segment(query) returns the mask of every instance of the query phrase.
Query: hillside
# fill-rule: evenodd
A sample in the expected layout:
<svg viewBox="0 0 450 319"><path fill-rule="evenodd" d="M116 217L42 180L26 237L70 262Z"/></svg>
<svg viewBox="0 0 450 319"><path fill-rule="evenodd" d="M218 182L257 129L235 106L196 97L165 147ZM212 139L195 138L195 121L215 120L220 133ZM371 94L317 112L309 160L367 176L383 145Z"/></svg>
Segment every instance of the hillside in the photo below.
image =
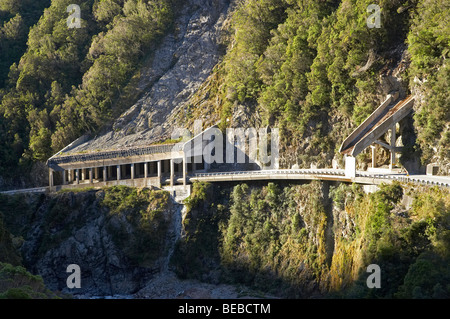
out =
<svg viewBox="0 0 450 319"><path fill-rule="evenodd" d="M450 192L434 187L393 184L381 186L378 192L367 194L359 186L315 181L311 184L258 182L250 184L196 184L185 208L171 200L167 191L145 189L141 190L120 186L97 190L66 191L48 195L32 195L0 196L0 260L6 264L0 264L0 297L20 297L47 298L54 295L49 289L64 297L88 298L94 296L116 296L142 298L224 298L274 296L284 298L443 298L450 297L449 248ZM73 263L78 264L82 272L81 289L68 289L66 267ZM381 289L367 289L367 267L371 264L379 264L381 271Z"/></svg>
<svg viewBox="0 0 450 319"><path fill-rule="evenodd" d="M0 190L48 185L47 159L83 135L88 138L71 152L82 153L167 142L175 126L192 129L195 120L202 120L204 127L217 123L221 131L228 127L280 128L280 168L343 167L343 155L338 152L342 141L392 93L415 96L413 112L397 124L395 146L402 148L398 165L407 168L410 173L424 172L426 164L435 163L439 175L450 175L450 65L450 4L442 0L35 0L0 0ZM0 197L0 297L53 298L68 292L61 264L78 263L85 269L85 286L78 296L107 296L117 294L138 297L190 297L200 291L210 296L272 295L291 298L449 298L449 191L444 188L399 184L383 185L373 193L345 183L323 182L303 183L194 184L192 194L183 205L174 201L166 190L119 187ZM365 267L374 262L385 270L382 290L366 290ZM358 169L366 169L372 160L369 148L357 156ZM390 154L385 148L377 147L377 166L388 165ZM78 4L80 20L69 18L68 6ZM368 10L373 3L380 7L379 18L375 12ZM235 286L243 287L244 294L236 293ZM389 141L389 132L380 138ZM77 21L80 27L69 27ZM192 288L196 293L183 292Z"/></svg>
<svg viewBox="0 0 450 319"><path fill-rule="evenodd" d="M440 163L440 174L448 174L449 140L448 60L449 48L448 4L442 0L377 1L381 8L381 28L369 28L367 7L374 1L351 1L249 0L240 2L220 0L160 1L124 0L80 1L82 27L69 29L67 22L69 0L38 1L31 7L26 0L12 2L1 0L0 7L2 28L0 34L2 68L9 64L9 74L3 71L0 95L1 175L10 183L19 175L24 183L46 184L26 177L52 154L86 132L97 138L90 143L94 149L109 144L127 145L167 138L173 125L185 126L202 117L206 123L222 119L222 126L275 126L281 129L282 167L318 165L330 167L332 158L342 160L338 148L343 139L393 90L416 94L415 115L400 122L398 143L405 146L401 161L405 165L412 162L416 168L432 162ZM361 154L358 164L363 167L368 156ZM389 157L380 149L380 164Z"/></svg>
<svg viewBox="0 0 450 319"><path fill-rule="evenodd" d="M286 298L448 298L450 290L450 275L448 267L450 242L448 235L450 199L448 190L395 184L381 186L377 192L367 194L357 185L335 185L325 182L313 182L309 184L268 183L219 186L215 184L196 184L187 206L187 211L183 223L185 234L175 250L172 263L177 274L182 278L194 278L212 282L238 283L266 293ZM377 264L382 269L381 289L368 289L366 282L368 275L366 267L371 264Z"/></svg>

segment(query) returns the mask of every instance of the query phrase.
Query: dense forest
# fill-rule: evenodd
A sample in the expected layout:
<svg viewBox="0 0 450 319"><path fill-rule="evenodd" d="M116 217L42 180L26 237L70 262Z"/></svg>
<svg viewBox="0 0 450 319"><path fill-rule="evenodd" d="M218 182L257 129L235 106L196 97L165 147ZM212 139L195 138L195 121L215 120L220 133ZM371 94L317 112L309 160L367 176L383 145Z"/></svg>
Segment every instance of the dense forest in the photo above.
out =
<svg viewBox="0 0 450 319"><path fill-rule="evenodd" d="M420 157L422 165L434 161L448 163L450 149L448 80L449 74L449 4L443 0L342 0L307 1L303 0L247 0L232 2L234 7L225 42L228 48L217 68L216 86L209 98L220 100L220 118L231 118L237 105L260 115L262 125L277 125L281 130L281 140L286 156L294 149L288 164L306 165L313 161L319 165L329 165L345 135L375 109L387 92L382 86L394 78L395 88L421 96L415 106L413 139L406 142L404 156ZM58 0L52 1L0 0L0 176L13 177L20 171L27 172L34 162L41 162L84 133L97 131L131 106L136 99L126 88L147 57L166 33L172 31L172 22L183 2L176 0L92 0L86 1ZM380 28L368 28L367 21L370 15L366 8L373 2L381 7ZM81 28L68 28L68 6L73 3L80 6Z"/></svg>
<svg viewBox="0 0 450 319"><path fill-rule="evenodd" d="M370 194L364 193L359 185L330 185L319 181L304 185L268 183L257 185L240 184L233 187L201 183L195 184L193 192L187 203L188 211L183 225L187 235L179 242L172 261L179 276L212 281L222 281L245 285L264 292L288 298L431 298L448 298L450 294L450 272L448 267L450 248L449 226L450 202L449 191L436 188L403 186L397 183L390 185L382 185L378 191ZM378 264L382 270L381 289L368 289L366 283L368 274L366 270L368 264ZM405 206L407 196L413 200Z"/></svg>
<svg viewBox="0 0 450 319"><path fill-rule="evenodd" d="M450 297L450 190L435 187L396 183L380 186L378 191L368 194L357 184L314 181L310 183L269 182L222 184L195 183L190 197L185 200L185 213L181 226L183 235L173 242L174 206L167 191L116 186L99 190L85 189L47 194L20 194L13 196L0 195L0 298L67 298L65 267L75 260L87 272L83 278L83 288L106 294L120 293L125 294L141 289L147 280L160 271L162 261L182 279L194 279L215 285L230 284L253 291L256 296L275 296L283 298L385 298L444 299ZM368 276L367 267L372 263L381 268L381 288L369 289L366 282Z"/></svg>
<svg viewBox="0 0 450 319"><path fill-rule="evenodd" d="M65 0L51 1L36 1L43 4L29 13L29 1L1 1L0 6L2 28L0 34L2 69L0 80L2 89L0 95L1 165L0 174L17 171L17 167L25 169L34 161L44 161L56 150L60 149L83 133L97 129L117 114L118 100L123 95L123 89L132 76L142 58L157 44L158 40L171 25L177 1L92 1L77 1ZM69 16L65 9L72 3L79 4L81 11L81 28L68 28L67 20ZM38 22L32 25L23 18L30 17Z"/></svg>
<svg viewBox="0 0 450 319"><path fill-rule="evenodd" d="M371 113L393 91L415 95L414 113L398 124L402 149L400 163L414 162L422 170L427 163L438 163L440 174L450 175L450 65L450 3L444 0L229 0L230 8L219 34L221 53L219 61L189 106L189 116L202 119L205 106L224 130L225 126L279 127L281 167L330 167L333 159L342 163L339 147L344 138ZM183 235L174 248L170 266L180 278L247 286L253 289L283 297L392 298L448 298L450 294L449 252L450 242L450 193L444 188L400 184L382 185L377 192L368 193L356 185L323 182L301 183L256 183L220 186L196 182L184 205L186 209L182 225ZM0 0L0 190L11 188L17 180L31 178L34 169L71 142L88 132L92 137L111 128L113 122L138 102L136 84L165 39L181 31L176 22L184 6L206 4L214 6L217 0ZM120 268L120 283L150 277L159 271L156 258L168 263L168 247L176 236L172 233L174 209L168 191L114 187L109 189L8 196L0 194L0 298L59 298L44 285L43 278L28 271L43 272L48 280L56 280L54 255L66 262L65 250L75 238L80 252L89 245L87 268L92 268L112 254L117 265L105 262L97 281L112 283L102 275L115 276ZM370 263L379 264L384 271L382 289L367 290L365 266ZM47 185L47 171L43 169L42 180L20 186ZM91 231L84 237L76 233L87 224ZM359 165L368 159L368 154L359 154ZM378 156L381 162L390 158L386 151ZM67 10L77 4L81 12ZM140 280L132 290L143 288ZM91 239L96 236L99 245L93 245Z"/></svg>
<svg viewBox="0 0 450 319"><path fill-rule="evenodd" d="M224 116L229 116L235 103L242 103L263 114L263 124L278 125L281 129L282 142L286 146L301 146L301 151L295 154L299 159L298 164L303 164L302 158L314 158L317 164L333 157L346 133L365 119L385 97L386 92L382 91L383 79L392 75L392 70L397 68L396 80L407 94L420 89L428 103L416 105L415 125L418 133L417 141L406 146L426 163L434 156L433 147L441 146L441 160L448 159L449 141L448 125L449 117L448 83L449 75L448 66L445 62L449 52L449 25L446 17L449 12L449 5L442 1L247 1L237 9L233 24L236 31L233 45L224 60L225 83L223 92L228 95L223 107ZM367 9L373 2L381 7L381 28L369 28L366 22L369 16ZM417 79L427 81L424 87L416 88ZM306 138L309 142L301 143Z"/></svg>

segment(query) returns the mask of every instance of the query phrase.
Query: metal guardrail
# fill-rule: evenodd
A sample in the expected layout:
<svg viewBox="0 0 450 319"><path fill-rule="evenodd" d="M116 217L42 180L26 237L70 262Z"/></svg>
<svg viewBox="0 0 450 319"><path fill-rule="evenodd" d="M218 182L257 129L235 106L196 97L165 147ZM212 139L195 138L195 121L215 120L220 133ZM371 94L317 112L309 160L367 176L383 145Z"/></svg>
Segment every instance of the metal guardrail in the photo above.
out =
<svg viewBox="0 0 450 319"><path fill-rule="evenodd" d="M220 176L224 176L249 175L266 175L270 174L275 175L298 174L303 175L328 175L341 176L345 176L344 170L309 170L270 170L248 171L241 171L219 172L199 173L195 173L194 177L205 177Z"/></svg>
<svg viewBox="0 0 450 319"><path fill-rule="evenodd" d="M16 190L4 191L0 192L0 194L7 195L23 194L30 193L45 193L49 191L49 187L38 187L40 188L36 188L20 189Z"/></svg>
<svg viewBox="0 0 450 319"><path fill-rule="evenodd" d="M300 174L304 175L345 176L344 170L332 170L322 169L318 170L304 169L291 169L289 170L270 170L248 171L213 172L205 173L197 173L193 176L194 178L203 177L228 176L234 176L238 177L242 175L253 176L262 175L291 175ZM414 176L379 174L357 173L355 177L363 177L382 180L395 180L406 183L410 182L433 186L450 187L450 182L444 182L432 180L428 180ZM0 194L9 195L31 193L45 193L49 191L50 187L41 187L37 188L33 188L5 191L0 192Z"/></svg>
<svg viewBox="0 0 450 319"><path fill-rule="evenodd" d="M253 175L282 175L297 174L308 175L345 176L344 170L313 170L307 169L305 170L272 170L250 171L221 172L197 173L193 176L196 177L233 176L246 175L250 176ZM373 174L357 173L355 177L364 177L383 180L395 180L406 183L410 182L423 184L428 185L433 185L437 186L450 187L450 182L443 182L431 180L424 179L412 176L399 175L377 174Z"/></svg>
<svg viewBox="0 0 450 319"><path fill-rule="evenodd" d="M431 180L429 180L417 177L412 176L398 175L375 174L369 174L359 173L355 176L360 177L364 177L380 179L396 180L402 182L408 183L409 182L431 185L439 186L450 187L450 181L448 182L443 182Z"/></svg>

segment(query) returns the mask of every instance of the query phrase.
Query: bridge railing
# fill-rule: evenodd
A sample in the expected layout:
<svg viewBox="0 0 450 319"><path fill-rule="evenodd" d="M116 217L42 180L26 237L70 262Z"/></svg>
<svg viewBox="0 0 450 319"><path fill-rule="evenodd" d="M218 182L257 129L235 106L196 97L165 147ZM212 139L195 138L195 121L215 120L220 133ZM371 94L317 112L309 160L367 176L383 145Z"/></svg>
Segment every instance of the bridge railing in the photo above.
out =
<svg viewBox="0 0 450 319"><path fill-rule="evenodd" d="M426 179L417 176L397 175L377 174L361 173L357 173L356 176L359 177L365 177L386 180L395 180L406 183L410 182L423 184L430 185L442 186L446 187L450 187L450 181L448 182Z"/></svg>
<svg viewBox="0 0 450 319"><path fill-rule="evenodd" d="M9 195L21 194L32 193L45 193L49 191L49 187L40 187L36 188L33 188L23 189L4 191L0 192L0 194Z"/></svg>
<svg viewBox="0 0 450 319"><path fill-rule="evenodd" d="M262 175L288 175L292 174L303 175L320 175L345 176L344 170L318 169L287 169L285 170L271 170L249 171L241 171L219 172L197 173L192 177L205 177L224 176L255 175L253 176ZM426 179L414 176L400 175L378 174L357 172L356 177L363 177L381 180L394 180L406 183L410 182L431 185L450 187L450 182L441 181Z"/></svg>
<svg viewBox="0 0 450 319"><path fill-rule="evenodd" d="M311 175L328 175L341 176L345 176L344 170L333 170L319 169L315 170L307 169L287 169L285 170L266 170L244 171L238 171L218 172L196 173L192 176L197 177L201 177L224 176L249 175L275 175L288 174Z"/></svg>

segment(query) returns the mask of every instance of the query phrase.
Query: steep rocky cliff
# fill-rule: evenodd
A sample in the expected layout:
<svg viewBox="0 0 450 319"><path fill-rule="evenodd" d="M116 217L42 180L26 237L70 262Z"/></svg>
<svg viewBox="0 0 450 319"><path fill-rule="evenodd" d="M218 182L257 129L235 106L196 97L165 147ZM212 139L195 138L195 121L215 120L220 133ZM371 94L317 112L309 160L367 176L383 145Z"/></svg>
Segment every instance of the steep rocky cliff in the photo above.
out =
<svg viewBox="0 0 450 319"><path fill-rule="evenodd" d="M152 55L150 64L142 68L137 86L138 90L142 92L142 97L115 121L113 125L105 130L102 134L70 151L75 152L99 149L113 149L151 143L170 138L174 125L181 125L187 116L190 101L201 86L205 82L220 59L224 54L223 39L225 32L224 27L230 14L230 0L191 0L184 4L174 23L174 31L165 36L161 43Z"/></svg>
<svg viewBox="0 0 450 319"><path fill-rule="evenodd" d="M243 284L278 296L307 298L324 297L377 298L442 298L449 295L450 274L447 266L450 249L448 234L450 198L447 190L425 187L414 187L399 184L383 185L376 192L366 193L357 185L337 184L322 182L306 183L264 183L240 184L235 186L195 185L184 225L187 234L178 245L172 260L177 274L183 278L195 278L214 283L223 281ZM371 264L377 264L382 270L381 289L371 289L365 284L368 276L367 267ZM427 274L420 272L425 269Z"/></svg>
<svg viewBox="0 0 450 319"><path fill-rule="evenodd" d="M227 185L196 184L183 213L182 206L170 199L169 192L121 187L44 195L18 195L14 197L0 197L0 210L4 224L3 236L0 240L0 248L6 247L10 262L20 263L13 248L20 252L22 263L32 275L40 275L48 289L84 298L109 296L147 298L234 298L247 295L261 295L308 298L323 297L392 298L444 298L450 295L450 274L447 266L450 254L449 229L450 193L436 187L393 184L381 186L375 193L365 193L359 186L324 182L302 183L260 183ZM371 264L378 264L382 270L381 289L369 289L366 284L367 275L366 268ZM66 281L70 274L65 271L70 263L79 265L81 273L81 288L68 289ZM45 291L39 280L33 279L38 284L38 291Z"/></svg>
<svg viewBox="0 0 450 319"><path fill-rule="evenodd" d="M168 255L176 237L173 224L181 212L181 206L170 199L168 192L123 188L119 187L103 191L87 191L76 193L62 193L49 196L25 196L20 198L24 202L20 213L7 209L13 205L13 199L3 198L4 207L2 211L6 222L16 238L20 238L23 243L20 248L24 264L30 272L41 275L49 289L55 291L87 295L98 295L131 294L142 288L155 274L167 269ZM66 282L69 275L66 271L69 264L77 264L81 271L81 289L68 289Z"/></svg>

